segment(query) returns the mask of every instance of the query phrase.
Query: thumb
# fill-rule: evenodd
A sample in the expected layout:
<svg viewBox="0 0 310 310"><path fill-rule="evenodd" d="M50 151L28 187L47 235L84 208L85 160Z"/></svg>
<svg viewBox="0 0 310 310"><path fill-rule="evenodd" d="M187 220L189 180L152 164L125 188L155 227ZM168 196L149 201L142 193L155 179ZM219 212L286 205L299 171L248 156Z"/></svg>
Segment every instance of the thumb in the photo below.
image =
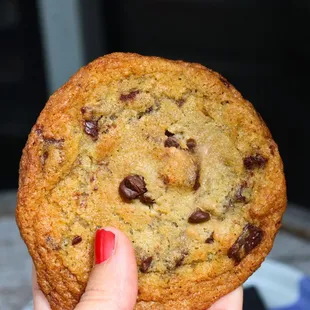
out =
<svg viewBox="0 0 310 310"><path fill-rule="evenodd" d="M95 265L89 279L85 292L81 298L80 302L75 309L78 310L103 310L107 309L112 310L132 310L136 302L137 294L137 286L138 278L134 250L130 241L122 232L114 228L106 228L97 230L95 238Z"/></svg>

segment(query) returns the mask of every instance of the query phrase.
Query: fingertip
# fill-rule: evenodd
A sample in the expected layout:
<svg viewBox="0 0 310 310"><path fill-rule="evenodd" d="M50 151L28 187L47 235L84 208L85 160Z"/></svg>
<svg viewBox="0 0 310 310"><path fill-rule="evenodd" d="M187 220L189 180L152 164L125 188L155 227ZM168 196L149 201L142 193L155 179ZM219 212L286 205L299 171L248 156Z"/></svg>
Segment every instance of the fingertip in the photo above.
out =
<svg viewBox="0 0 310 310"><path fill-rule="evenodd" d="M241 286L236 289L228 294L219 299L215 304L213 304L209 310L242 310L243 302L243 289Z"/></svg>
<svg viewBox="0 0 310 310"><path fill-rule="evenodd" d="M91 309L95 307L105 309L133 309L136 301L138 286L138 276L135 255L132 243L124 233L113 227L105 227L97 230L95 244L95 265L90 276L86 289L77 308L78 310Z"/></svg>
<svg viewBox="0 0 310 310"><path fill-rule="evenodd" d="M32 267L32 288L33 298L34 310L51 310L49 303L43 293L40 289L39 284L38 286L36 271L34 265Z"/></svg>

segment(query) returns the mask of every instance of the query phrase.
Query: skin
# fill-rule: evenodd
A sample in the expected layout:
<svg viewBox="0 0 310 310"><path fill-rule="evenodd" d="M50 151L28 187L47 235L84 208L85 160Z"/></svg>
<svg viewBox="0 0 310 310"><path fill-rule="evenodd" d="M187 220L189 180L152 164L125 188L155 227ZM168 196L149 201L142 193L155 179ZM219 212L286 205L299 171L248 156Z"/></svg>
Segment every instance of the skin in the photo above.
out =
<svg viewBox="0 0 310 310"><path fill-rule="evenodd" d="M104 228L115 234L115 239L116 245L111 257L103 263L95 265L88 282L87 288L75 310L101 310L105 309L116 310L133 310L136 301L138 284L138 277L134 251L131 243L127 237L120 231L114 228ZM213 306L207 310L242 310L243 292L241 287L218 300ZM47 300L37 284L35 269L33 267L33 282L32 282L34 302L34 310L49 310L51 309Z"/></svg>

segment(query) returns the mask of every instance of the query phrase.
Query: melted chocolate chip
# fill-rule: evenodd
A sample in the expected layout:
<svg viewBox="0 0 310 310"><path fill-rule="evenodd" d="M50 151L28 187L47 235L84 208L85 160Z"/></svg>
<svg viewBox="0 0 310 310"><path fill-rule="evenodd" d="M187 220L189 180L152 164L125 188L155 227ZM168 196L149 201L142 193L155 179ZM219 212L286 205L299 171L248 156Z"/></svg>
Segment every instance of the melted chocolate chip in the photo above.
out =
<svg viewBox="0 0 310 310"><path fill-rule="evenodd" d="M81 242L82 241L82 237L80 236L75 236L72 241L72 244L73 246Z"/></svg>
<svg viewBox="0 0 310 310"><path fill-rule="evenodd" d="M268 159L259 154L254 154L256 155L249 156L245 158L244 158L243 162L246 169L251 170L255 169L256 168L264 168L268 160Z"/></svg>
<svg viewBox="0 0 310 310"><path fill-rule="evenodd" d="M210 236L205 240L205 243L210 244L214 243L214 232L212 232Z"/></svg>
<svg viewBox="0 0 310 310"><path fill-rule="evenodd" d="M98 121L93 121L87 120L89 121L84 121L84 131L87 135L91 136L94 141L96 141L98 138L99 130L98 125Z"/></svg>
<svg viewBox="0 0 310 310"><path fill-rule="evenodd" d="M222 83L227 87L230 87L230 83L227 81L228 80L223 77L221 77L219 78Z"/></svg>
<svg viewBox="0 0 310 310"><path fill-rule="evenodd" d="M169 176L165 175L162 175L161 177L164 184L167 185L170 183L170 179Z"/></svg>
<svg viewBox="0 0 310 310"><path fill-rule="evenodd" d="M43 140L44 138L44 142L50 145L52 145L61 146L64 142L65 140L63 138L59 139L57 139L50 137L44 137Z"/></svg>
<svg viewBox="0 0 310 310"><path fill-rule="evenodd" d="M271 155L274 155L275 153L275 149L276 149L275 145L270 145L269 147Z"/></svg>
<svg viewBox="0 0 310 310"><path fill-rule="evenodd" d="M153 110L153 106L150 106L150 107L146 109L144 113L147 114L151 113Z"/></svg>
<svg viewBox="0 0 310 310"><path fill-rule="evenodd" d="M182 107L184 105L185 101L185 99L181 98L177 100L176 99L176 104L180 107Z"/></svg>
<svg viewBox="0 0 310 310"><path fill-rule="evenodd" d="M200 183L200 173L199 169L197 169L196 174L195 182L193 188L194 190L198 190L199 189L201 184Z"/></svg>
<svg viewBox="0 0 310 310"><path fill-rule="evenodd" d="M140 112L138 113L137 116L138 119L141 119L144 115L149 114L153 111L153 106L150 107L145 110L146 111Z"/></svg>
<svg viewBox="0 0 310 310"><path fill-rule="evenodd" d="M46 242L49 248L51 248L53 250L57 251L61 249L62 248L58 245L60 244L57 244L51 236L47 236L46 238Z"/></svg>
<svg viewBox="0 0 310 310"><path fill-rule="evenodd" d="M249 233L248 237L245 239L244 248L246 254L250 253L250 251L256 247L261 241L263 236L263 231L259 228L253 225L249 224L248 223L247 229Z"/></svg>
<svg viewBox="0 0 310 310"><path fill-rule="evenodd" d="M223 100L225 101L221 101L221 105L226 105L230 103L228 100Z"/></svg>
<svg viewBox="0 0 310 310"><path fill-rule="evenodd" d="M174 133L171 132L167 130L165 130L165 134L167 137L171 137L174 136Z"/></svg>
<svg viewBox="0 0 310 310"><path fill-rule="evenodd" d="M153 258L152 256L150 257L148 257L142 260L140 267L140 271L144 273L147 272L147 271L149 268L152 262Z"/></svg>
<svg viewBox="0 0 310 310"><path fill-rule="evenodd" d="M176 268L181 266L182 265L184 260L186 256L187 254L188 256L188 252L182 252L181 256L175 261L175 266Z"/></svg>
<svg viewBox="0 0 310 310"><path fill-rule="evenodd" d="M142 195L147 191L145 182L143 177L139 175L130 175L126 177L125 177L121 183L120 184L119 189L119 193L121 197L125 200L131 200L136 198Z"/></svg>
<svg viewBox="0 0 310 310"><path fill-rule="evenodd" d="M131 91L130 93L126 94L121 94L120 99L121 101L125 101L132 100L136 97L136 95L140 93L140 91L138 90L134 90L136 91Z"/></svg>
<svg viewBox="0 0 310 310"><path fill-rule="evenodd" d="M140 196L139 197L140 202L146 205L150 206L154 204L155 202L155 200L151 198L151 197L144 194Z"/></svg>
<svg viewBox="0 0 310 310"><path fill-rule="evenodd" d="M111 121L112 120L116 120L117 119L117 115L113 114L109 117Z"/></svg>
<svg viewBox="0 0 310 310"><path fill-rule="evenodd" d="M252 224L246 224L241 234L232 246L228 251L228 257L234 260L236 265L240 263L243 258L261 242L263 237L263 231L258 227Z"/></svg>
<svg viewBox="0 0 310 310"><path fill-rule="evenodd" d="M49 155L50 154L46 151L42 154L41 159L42 165L45 165L45 163Z"/></svg>
<svg viewBox="0 0 310 310"><path fill-rule="evenodd" d="M244 203L246 202L246 198L247 197L243 196L243 190L247 187L247 183L245 182L243 182L239 188L237 190L235 194L235 198L234 201L237 202Z"/></svg>
<svg viewBox="0 0 310 310"><path fill-rule="evenodd" d="M42 128L40 127L38 127L35 131L38 136L41 136L43 132Z"/></svg>
<svg viewBox="0 0 310 310"><path fill-rule="evenodd" d="M200 210L202 209L198 209L192 213L188 219L188 222L191 223L200 223L205 222L210 220L210 214L207 212Z"/></svg>
<svg viewBox="0 0 310 310"><path fill-rule="evenodd" d="M168 137L165 142L164 145L166 147L172 147L179 148L180 146L175 137Z"/></svg>
<svg viewBox="0 0 310 310"><path fill-rule="evenodd" d="M195 140L196 139L191 138L187 140L186 144L189 150L192 151L194 150L197 144Z"/></svg>

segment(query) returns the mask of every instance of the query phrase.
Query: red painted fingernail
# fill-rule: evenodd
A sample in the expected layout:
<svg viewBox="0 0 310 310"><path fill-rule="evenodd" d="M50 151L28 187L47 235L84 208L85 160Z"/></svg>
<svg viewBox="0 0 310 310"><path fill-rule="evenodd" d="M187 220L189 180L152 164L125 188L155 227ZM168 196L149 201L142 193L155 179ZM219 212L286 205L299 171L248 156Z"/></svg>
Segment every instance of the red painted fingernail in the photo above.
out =
<svg viewBox="0 0 310 310"><path fill-rule="evenodd" d="M95 242L95 263L98 264L105 262L113 253L115 246L115 235L113 232L104 230L105 229L101 229L96 231Z"/></svg>

